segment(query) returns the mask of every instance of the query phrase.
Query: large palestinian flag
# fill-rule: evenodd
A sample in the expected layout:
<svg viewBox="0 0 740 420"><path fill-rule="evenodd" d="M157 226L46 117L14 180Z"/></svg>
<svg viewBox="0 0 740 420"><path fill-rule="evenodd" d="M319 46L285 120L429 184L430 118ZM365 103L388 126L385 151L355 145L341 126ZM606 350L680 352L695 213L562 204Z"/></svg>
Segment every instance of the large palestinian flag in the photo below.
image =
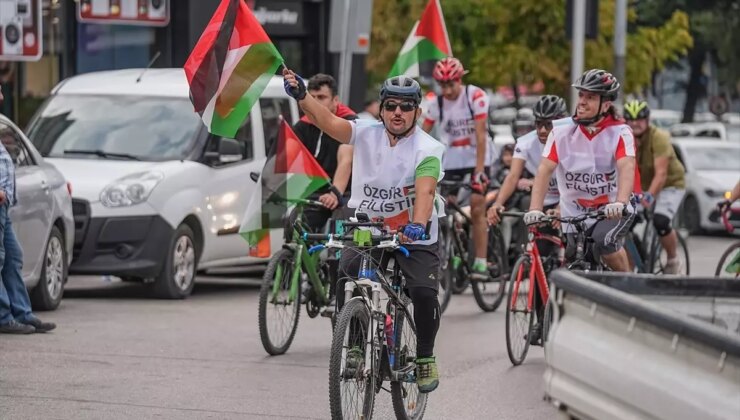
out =
<svg viewBox="0 0 740 420"><path fill-rule="evenodd" d="M190 96L196 112L198 112L211 133L232 139L269 81L283 61L281 56L243 0L222 0L198 42L195 46L184 67L190 87Z"/></svg>
<svg viewBox="0 0 740 420"><path fill-rule="evenodd" d="M419 77L419 62L441 59L452 55L452 52L439 0L429 0L420 20L415 23L409 36L402 47L398 57L388 76L405 75L411 77Z"/></svg>
<svg viewBox="0 0 740 420"><path fill-rule="evenodd" d="M270 243L270 231L283 227L283 217L292 206L296 205L297 199L304 199L329 183L330 178L313 156L305 147L286 122L282 120L277 139L271 147L256 190L250 200L239 232L250 246L250 256L269 257L271 248Z"/></svg>

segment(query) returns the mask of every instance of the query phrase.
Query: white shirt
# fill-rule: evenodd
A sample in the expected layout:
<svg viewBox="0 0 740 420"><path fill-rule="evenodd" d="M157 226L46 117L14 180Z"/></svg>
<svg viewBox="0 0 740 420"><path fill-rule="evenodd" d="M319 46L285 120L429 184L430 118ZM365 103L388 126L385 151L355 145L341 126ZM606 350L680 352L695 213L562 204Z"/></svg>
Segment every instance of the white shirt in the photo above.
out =
<svg viewBox="0 0 740 420"><path fill-rule="evenodd" d="M537 135L536 131L533 130L517 139L513 156L514 159L519 159L524 161L525 167L531 174L536 175L538 170L539 165L542 159L542 155L545 145L541 143ZM556 205L559 201L559 195L556 178L552 177L549 183L549 187L545 197L544 205L549 206ZM553 127L568 125L576 125L571 117L553 120Z"/></svg>
<svg viewBox="0 0 740 420"><path fill-rule="evenodd" d="M461 94L454 100L450 101L444 98L442 103L443 109L442 115L443 120L439 121L439 105L437 100L430 101L424 115L425 122L432 124L439 123L440 140L447 148L443 158L443 168L447 170L475 168L477 152L476 147L477 141L474 121L488 118L489 100L488 95L481 89L473 85L467 85L467 97L465 93L466 86L464 84L461 88ZM494 149L490 136L486 132L487 146L485 162L486 166L490 166L494 159Z"/></svg>
<svg viewBox="0 0 740 420"><path fill-rule="evenodd" d="M555 174L560 195L560 211L563 217L572 217L590 211L596 210L617 199L617 161L622 158L635 156L634 138L631 129L622 122L608 117L600 124L598 132L592 133L585 127L580 125L565 125L554 128L550 134L541 156L557 163Z"/></svg>
<svg viewBox="0 0 740 420"><path fill-rule="evenodd" d="M395 146L391 147L390 140L382 123L368 120L351 121L352 135L350 143L354 146L354 156L352 168L352 191L348 206L358 212L366 213L370 217L383 216L388 228L395 229L413 221L413 209L415 194L415 183L417 170L423 162L428 165L430 161L437 166L437 181L441 180L445 173L441 169L441 162L445 147L418 127L413 130L409 137L402 138ZM431 217L430 239L425 241L417 241L413 244L432 244L437 242L439 201L435 200Z"/></svg>

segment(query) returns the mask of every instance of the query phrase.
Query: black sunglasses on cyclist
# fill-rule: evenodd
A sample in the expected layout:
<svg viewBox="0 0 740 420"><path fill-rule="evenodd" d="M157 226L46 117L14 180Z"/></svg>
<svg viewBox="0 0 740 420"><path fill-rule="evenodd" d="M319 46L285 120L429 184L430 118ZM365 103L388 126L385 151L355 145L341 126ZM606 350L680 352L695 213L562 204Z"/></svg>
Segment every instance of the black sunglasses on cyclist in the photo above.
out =
<svg viewBox="0 0 740 420"><path fill-rule="evenodd" d="M548 130L552 130L553 126L553 124L551 120L536 120L535 123L535 128L539 130L540 128L544 128Z"/></svg>
<svg viewBox="0 0 740 420"><path fill-rule="evenodd" d="M383 106L386 111L393 112L400 106L402 112L409 112L414 110L417 108L417 104L415 102L409 101L398 102L392 101L386 101Z"/></svg>

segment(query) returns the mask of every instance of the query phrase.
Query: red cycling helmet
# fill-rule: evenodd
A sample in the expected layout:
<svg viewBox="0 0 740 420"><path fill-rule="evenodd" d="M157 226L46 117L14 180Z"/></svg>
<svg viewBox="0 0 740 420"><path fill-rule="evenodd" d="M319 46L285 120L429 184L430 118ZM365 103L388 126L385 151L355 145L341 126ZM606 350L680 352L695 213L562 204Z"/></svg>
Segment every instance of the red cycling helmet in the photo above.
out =
<svg viewBox="0 0 740 420"><path fill-rule="evenodd" d="M447 57L437 62L432 73L434 79L439 82L458 80L465 74L465 70L461 62L457 58L451 57Z"/></svg>

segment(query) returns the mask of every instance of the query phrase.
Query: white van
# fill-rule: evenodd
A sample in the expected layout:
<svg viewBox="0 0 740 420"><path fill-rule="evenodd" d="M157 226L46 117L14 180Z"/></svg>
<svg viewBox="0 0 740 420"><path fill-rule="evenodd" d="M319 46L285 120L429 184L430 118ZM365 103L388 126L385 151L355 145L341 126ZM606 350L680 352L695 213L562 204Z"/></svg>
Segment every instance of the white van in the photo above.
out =
<svg viewBox="0 0 740 420"><path fill-rule="evenodd" d="M284 93L282 78L274 76L234 139L220 138L210 135L189 100L189 89L183 69L131 69L83 74L61 82L30 122L28 135L43 156L57 167L72 184L75 241L70 274L102 274L118 276L127 281L153 282L155 295L164 298L183 298L191 294L197 270L246 264L258 261L248 255L248 245L238 233L247 204L255 189L249 173L261 171L271 142L277 137L280 115L292 124L299 118L297 104Z"/></svg>

